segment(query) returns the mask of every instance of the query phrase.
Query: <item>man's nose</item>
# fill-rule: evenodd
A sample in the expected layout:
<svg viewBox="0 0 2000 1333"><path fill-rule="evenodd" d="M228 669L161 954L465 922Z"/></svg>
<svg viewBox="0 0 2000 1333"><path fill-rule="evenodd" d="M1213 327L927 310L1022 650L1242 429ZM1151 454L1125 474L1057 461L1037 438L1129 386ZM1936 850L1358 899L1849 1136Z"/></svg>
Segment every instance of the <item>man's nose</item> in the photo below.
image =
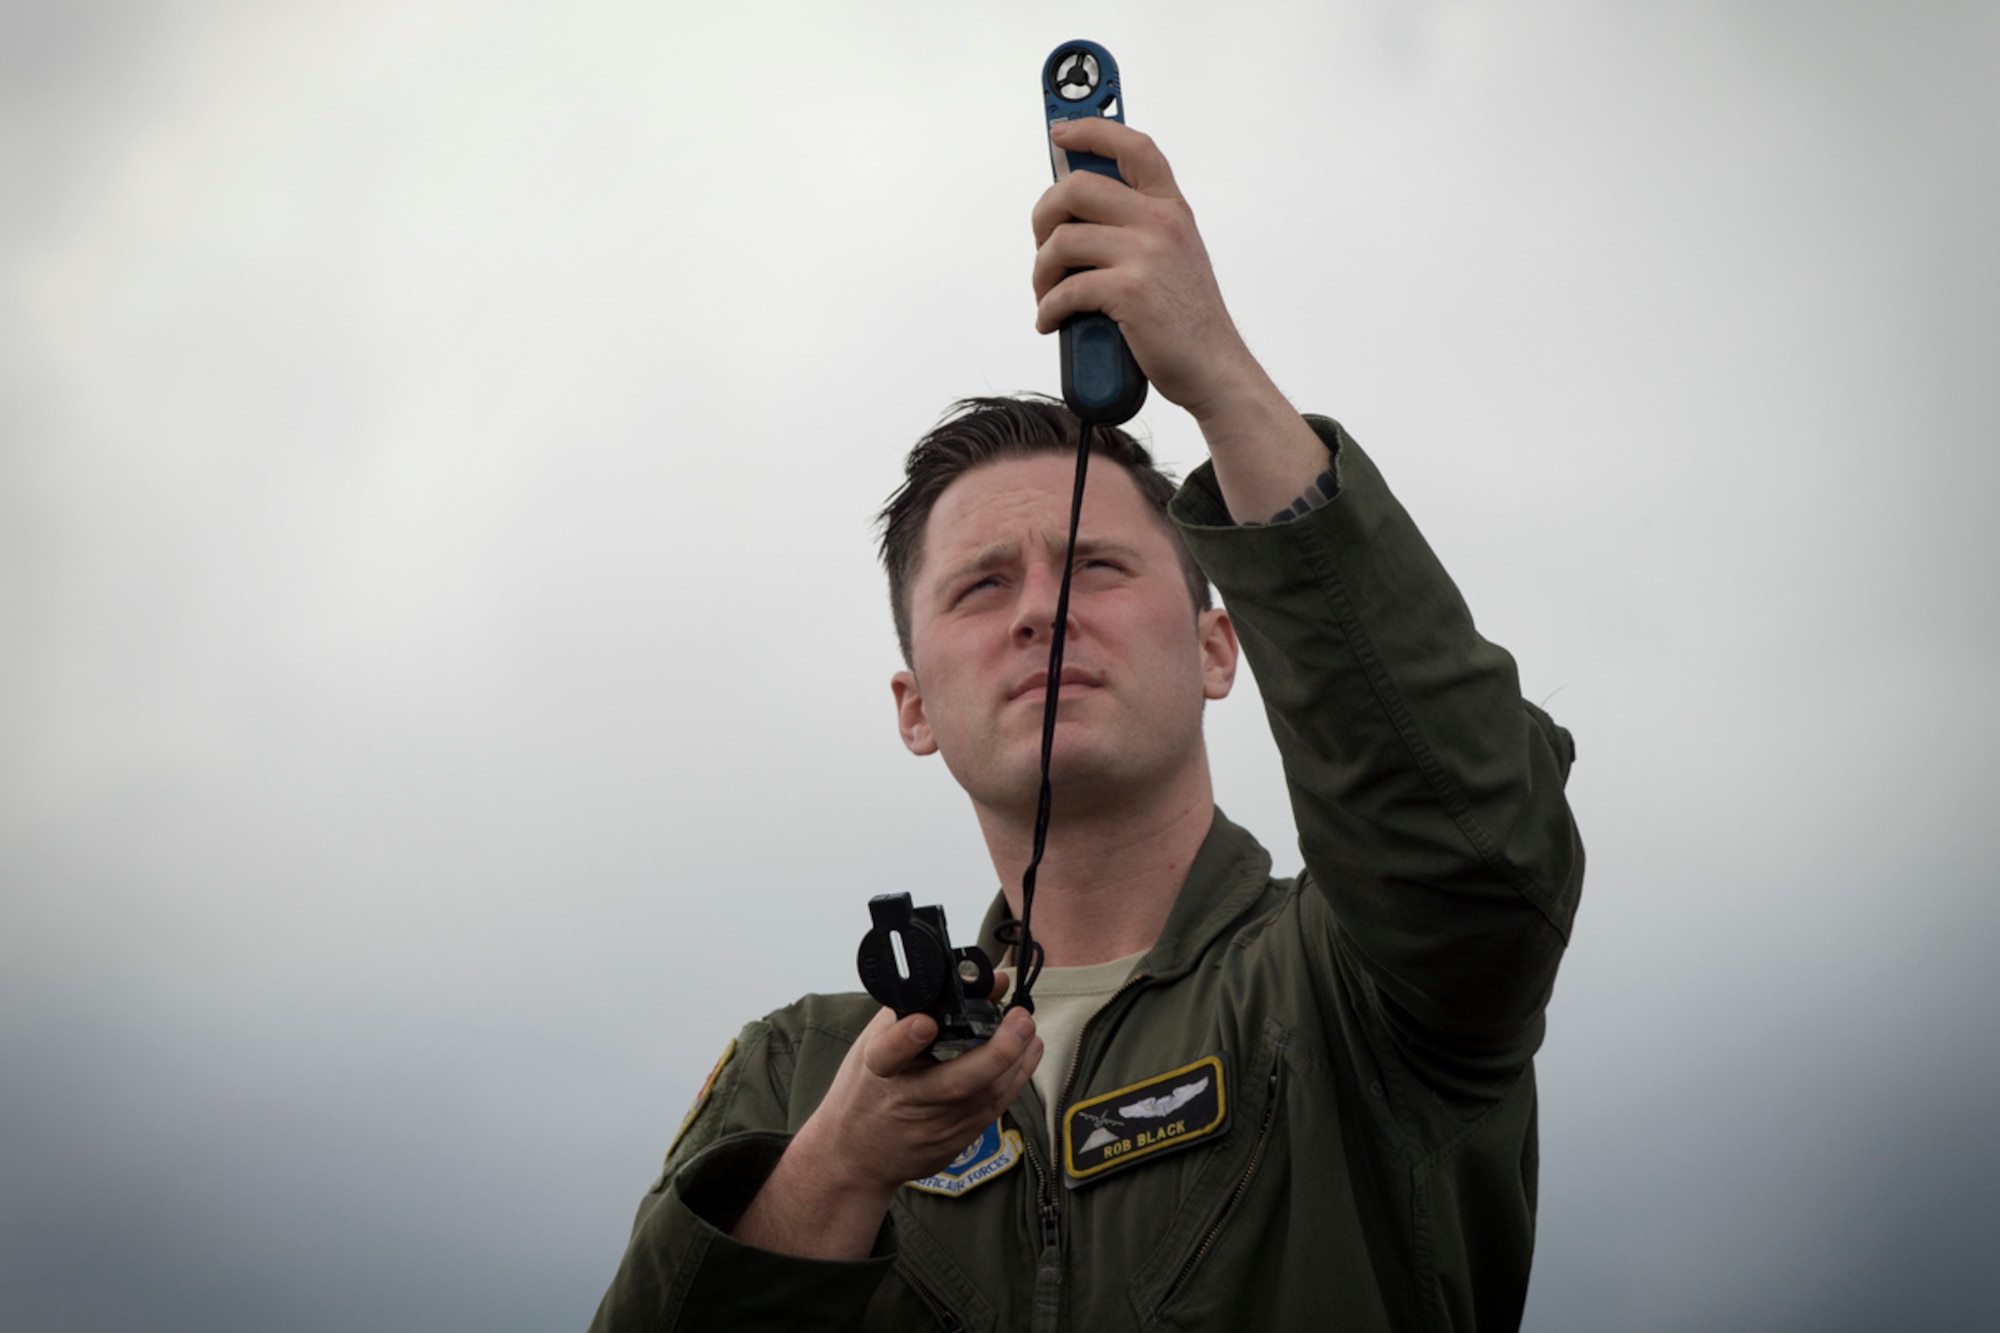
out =
<svg viewBox="0 0 2000 1333"><path fill-rule="evenodd" d="M1016 604L1012 635L1017 644L1027 644L1046 639L1052 634L1059 597L1062 568L1058 560L1034 564L1024 572L1020 595ZM1075 603L1072 595L1069 633L1075 633Z"/></svg>

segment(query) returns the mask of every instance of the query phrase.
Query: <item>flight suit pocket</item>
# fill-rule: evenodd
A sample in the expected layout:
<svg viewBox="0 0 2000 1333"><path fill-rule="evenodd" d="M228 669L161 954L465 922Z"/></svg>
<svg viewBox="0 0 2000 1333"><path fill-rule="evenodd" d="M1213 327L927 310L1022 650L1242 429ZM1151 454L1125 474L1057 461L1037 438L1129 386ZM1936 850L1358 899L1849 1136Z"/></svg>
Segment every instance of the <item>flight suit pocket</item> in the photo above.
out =
<svg viewBox="0 0 2000 1333"><path fill-rule="evenodd" d="M1163 1239L1131 1281L1130 1298L1142 1327L1233 1327L1244 1312L1222 1308L1227 1291L1242 1290L1246 1266L1255 1266L1260 1248L1258 1234L1271 1208L1272 1191L1286 1188L1289 1150L1284 1131L1283 1100L1288 1076L1284 1060L1285 1031L1274 1023L1267 1023L1255 1057L1243 1066L1234 1093L1236 1104L1228 1147L1215 1152ZM1223 1285L1204 1281L1204 1275L1227 1271L1231 1279Z"/></svg>
<svg viewBox="0 0 2000 1333"><path fill-rule="evenodd" d="M891 1210L898 1259L892 1277L882 1283L862 1325L868 1328L922 1329L937 1328L953 1333L990 1333L999 1323L995 1307L911 1207L911 1201L899 1196ZM938 1204L961 1216L946 1215L946 1221L958 1223L970 1233L960 1237L977 1248L988 1231L980 1226L972 1209L995 1200L955 1199L925 1199L920 1202Z"/></svg>

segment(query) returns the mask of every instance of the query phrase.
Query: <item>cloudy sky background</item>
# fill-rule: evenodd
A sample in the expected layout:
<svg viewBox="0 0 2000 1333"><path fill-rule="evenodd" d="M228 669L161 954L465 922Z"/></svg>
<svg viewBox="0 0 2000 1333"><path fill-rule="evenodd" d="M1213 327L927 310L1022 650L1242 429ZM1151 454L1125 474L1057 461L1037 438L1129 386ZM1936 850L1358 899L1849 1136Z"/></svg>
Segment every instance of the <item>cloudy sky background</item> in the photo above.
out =
<svg viewBox="0 0 2000 1333"><path fill-rule="evenodd" d="M897 664L868 525L908 445L956 395L1057 385L1053 345L1032 333L1027 212L1047 178L1035 78L1060 39L1093 36L1121 58L1130 116L1170 153L1249 340L1300 407L1338 415L1374 454L1495 637L1581 745L1571 789L1592 862L1542 1061L1544 1175L1531 1328L1864 1329L1997 1323L2000 893L1995 492L2000 486L2000 6L1795 3L1635 7L1386 0L1283 6L829 4L71 3L0 2L0 1326L10 1329L580 1328L615 1266L634 1205L699 1081L739 1022L808 990L847 989L868 893L903 887L974 922L995 876L943 767L901 751L885 681ZM1296 866L1282 787L1252 694L1210 711L1221 803ZM1191 423L1157 400L1140 424L1180 471L1203 456Z"/></svg>

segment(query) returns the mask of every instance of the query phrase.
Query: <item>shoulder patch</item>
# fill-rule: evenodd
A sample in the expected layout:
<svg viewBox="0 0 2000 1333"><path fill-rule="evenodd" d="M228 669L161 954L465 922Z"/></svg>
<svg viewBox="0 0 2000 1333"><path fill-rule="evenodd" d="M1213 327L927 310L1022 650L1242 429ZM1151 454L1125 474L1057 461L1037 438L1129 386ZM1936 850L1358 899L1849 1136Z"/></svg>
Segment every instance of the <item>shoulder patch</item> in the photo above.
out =
<svg viewBox="0 0 2000 1333"><path fill-rule="evenodd" d="M997 1119L950 1164L935 1174L907 1182L909 1187L924 1192L956 1197L1003 1174L1019 1163L1023 1155L1023 1139L1020 1131L1004 1128Z"/></svg>
<svg viewBox="0 0 2000 1333"><path fill-rule="evenodd" d="M1230 1108L1225 1054L1219 1052L1135 1084L1076 1103L1064 1113L1061 1138L1065 1183L1072 1190L1114 1172L1226 1131Z"/></svg>
<svg viewBox="0 0 2000 1333"><path fill-rule="evenodd" d="M674 1152L688 1132L693 1127L707 1103L718 1077L726 1067L736 1051L737 1043L735 1039L731 1040L703 1083L682 1121L667 1152L667 1160L671 1160Z"/></svg>

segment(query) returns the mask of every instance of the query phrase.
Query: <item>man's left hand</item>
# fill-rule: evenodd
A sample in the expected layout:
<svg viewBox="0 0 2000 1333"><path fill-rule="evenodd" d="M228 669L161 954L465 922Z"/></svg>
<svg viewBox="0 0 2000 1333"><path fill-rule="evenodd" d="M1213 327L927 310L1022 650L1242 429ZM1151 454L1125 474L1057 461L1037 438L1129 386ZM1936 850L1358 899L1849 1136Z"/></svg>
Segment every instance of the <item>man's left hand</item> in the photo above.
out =
<svg viewBox="0 0 2000 1333"><path fill-rule="evenodd" d="M1201 419L1211 405L1219 406L1239 384L1261 378L1226 309L1190 207L1180 195L1169 164L1151 138L1115 121L1092 117L1055 123L1050 129L1057 146L1070 152L1089 152L1115 160L1126 184L1090 171L1074 171L1043 194L1031 218L1038 250L1033 270L1038 332L1053 332L1073 313L1101 310L1119 323L1141 368L1161 394Z"/></svg>
<svg viewBox="0 0 2000 1333"><path fill-rule="evenodd" d="M1251 355L1226 309L1192 211L1181 196L1166 158L1150 138L1114 120L1088 116L1051 125L1052 141L1065 151L1093 153L1115 161L1124 183L1090 171L1074 171L1043 193L1031 215L1037 248L1033 270L1038 332L1052 333L1072 314L1100 310L1118 323L1140 367L1161 395L1191 413L1208 442L1225 502L1237 520L1262 521L1292 503L1328 465L1327 451Z"/></svg>

